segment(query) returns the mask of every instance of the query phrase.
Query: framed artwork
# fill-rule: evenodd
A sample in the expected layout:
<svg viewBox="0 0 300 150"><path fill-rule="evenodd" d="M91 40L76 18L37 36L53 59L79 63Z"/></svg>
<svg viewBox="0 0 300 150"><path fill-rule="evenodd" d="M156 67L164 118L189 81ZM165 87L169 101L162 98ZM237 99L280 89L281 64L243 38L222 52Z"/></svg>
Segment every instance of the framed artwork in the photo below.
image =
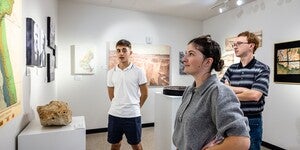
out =
<svg viewBox="0 0 300 150"><path fill-rule="evenodd" d="M44 32L32 18L26 18L26 65L29 66L46 67L46 52L45 48L46 42L45 34Z"/></svg>
<svg viewBox="0 0 300 150"><path fill-rule="evenodd" d="M186 75L186 73L184 71L184 65L182 60L184 56L184 52L180 51L182 52L179 52L179 74L182 75Z"/></svg>
<svg viewBox="0 0 300 150"><path fill-rule="evenodd" d="M71 48L71 70L72 74L91 75L95 73L95 59L94 55L95 51L95 46L84 46L72 45Z"/></svg>
<svg viewBox="0 0 300 150"><path fill-rule="evenodd" d="M160 45L138 44L132 44L132 54L130 60L131 62L141 68L145 71L148 83L148 85L153 86L167 86L170 84L169 81L170 76L169 72L170 68L170 51L171 47L166 45ZM108 53L109 59L108 57L109 63L109 69L113 68L114 67L118 64L119 60L116 56L115 43L111 42L108 45L109 55Z"/></svg>
<svg viewBox="0 0 300 150"><path fill-rule="evenodd" d="M55 28L53 20L52 21L51 17L47 17L47 39L48 43L47 41L47 46L52 49L55 49Z"/></svg>
<svg viewBox="0 0 300 150"><path fill-rule="evenodd" d="M47 82L50 82L55 80L55 64L54 66L55 59L54 55L52 53L48 53L47 56Z"/></svg>
<svg viewBox="0 0 300 150"><path fill-rule="evenodd" d="M274 45L275 52L274 57L274 82L285 82L300 83L300 41L291 41L293 42L278 43Z"/></svg>
<svg viewBox="0 0 300 150"><path fill-rule="evenodd" d="M38 47L39 41L39 35L38 26L32 18L26 18L26 65L29 66L37 66L38 62L38 51L39 45Z"/></svg>
<svg viewBox="0 0 300 150"><path fill-rule="evenodd" d="M19 115L22 109L22 96L23 84L23 69L24 71L23 60L24 56L22 52L23 50L22 44L23 38L23 31L22 26L23 22L22 11L22 0L14 0L12 4L11 1L1 1L0 12L0 49L0 127L5 125ZM4 8L2 3L4 2Z"/></svg>

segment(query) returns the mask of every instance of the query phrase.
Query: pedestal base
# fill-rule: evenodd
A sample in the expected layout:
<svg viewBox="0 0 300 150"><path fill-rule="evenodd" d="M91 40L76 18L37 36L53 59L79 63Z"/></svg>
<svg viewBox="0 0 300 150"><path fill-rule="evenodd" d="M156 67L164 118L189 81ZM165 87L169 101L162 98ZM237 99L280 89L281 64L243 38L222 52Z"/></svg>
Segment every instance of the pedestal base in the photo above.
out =
<svg viewBox="0 0 300 150"><path fill-rule="evenodd" d="M58 126L44 127L40 124L39 120L34 120L30 122L27 126L18 136L18 150L73 150L86 150L86 129L84 116L78 116L76 117L72 117L72 121L69 125L65 126Z"/></svg>

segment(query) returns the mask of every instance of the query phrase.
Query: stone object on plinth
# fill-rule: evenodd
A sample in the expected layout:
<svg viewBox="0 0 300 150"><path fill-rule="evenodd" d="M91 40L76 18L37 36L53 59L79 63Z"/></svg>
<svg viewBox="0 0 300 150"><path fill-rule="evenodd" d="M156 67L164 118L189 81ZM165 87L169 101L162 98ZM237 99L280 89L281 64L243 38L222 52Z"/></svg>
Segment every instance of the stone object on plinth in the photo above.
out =
<svg viewBox="0 0 300 150"><path fill-rule="evenodd" d="M42 106L37 106L37 111L39 115L41 125L44 126L61 126L70 124L72 121L72 112L69 106L66 102L55 100L53 102L52 100L49 104Z"/></svg>

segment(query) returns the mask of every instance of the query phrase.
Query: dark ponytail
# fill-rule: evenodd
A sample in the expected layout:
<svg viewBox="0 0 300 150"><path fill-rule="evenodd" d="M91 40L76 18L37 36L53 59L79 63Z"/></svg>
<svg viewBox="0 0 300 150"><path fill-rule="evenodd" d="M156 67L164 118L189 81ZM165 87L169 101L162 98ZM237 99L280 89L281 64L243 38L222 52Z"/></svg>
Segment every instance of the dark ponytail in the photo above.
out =
<svg viewBox="0 0 300 150"><path fill-rule="evenodd" d="M210 70L214 69L216 71L221 71L224 65L224 60L221 59L221 49L218 43L213 40L212 40L210 35L203 35L205 36L201 36L190 41L188 44L194 44L196 48L197 49L207 58L213 58L213 62Z"/></svg>

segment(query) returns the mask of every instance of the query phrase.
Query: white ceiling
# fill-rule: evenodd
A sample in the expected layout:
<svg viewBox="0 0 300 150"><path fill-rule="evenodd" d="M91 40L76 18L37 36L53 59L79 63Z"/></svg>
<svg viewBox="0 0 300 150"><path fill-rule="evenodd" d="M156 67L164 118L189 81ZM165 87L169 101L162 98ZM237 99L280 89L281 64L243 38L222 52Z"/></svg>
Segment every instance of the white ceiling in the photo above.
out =
<svg viewBox="0 0 300 150"><path fill-rule="evenodd" d="M219 7L225 3L231 9L236 7L236 0L68 0L71 1L77 1L101 6L117 8L132 10L146 12L159 14L164 15L174 16L187 18L200 20L204 20L219 14ZM246 4L255 0L243 0Z"/></svg>

